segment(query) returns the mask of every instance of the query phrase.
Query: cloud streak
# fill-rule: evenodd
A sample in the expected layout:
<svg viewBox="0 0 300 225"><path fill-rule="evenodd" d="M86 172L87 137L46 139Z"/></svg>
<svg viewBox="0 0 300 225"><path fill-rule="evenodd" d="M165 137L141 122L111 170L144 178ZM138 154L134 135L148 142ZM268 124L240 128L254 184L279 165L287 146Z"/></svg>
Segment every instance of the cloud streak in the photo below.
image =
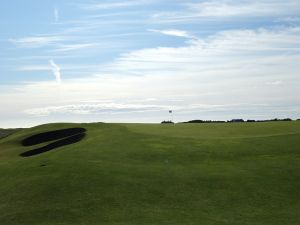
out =
<svg viewBox="0 0 300 225"><path fill-rule="evenodd" d="M87 4L82 4L79 6L83 9L88 10L103 10L121 8L125 8L130 7L137 6L145 4L152 2L148 0L132 0L128 1L128 0L126 1L105 1L101 3Z"/></svg>
<svg viewBox="0 0 300 225"><path fill-rule="evenodd" d="M61 69L52 59L50 60L49 61L49 62L52 68L51 67L54 76L56 80L57 84L61 84Z"/></svg>
<svg viewBox="0 0 300 225"><path fill-rule="evenodd" d="M59 9L56 7L55 7L53 12L54 16L55 22L59 22L59 16L60 18L59 13Z"/></svg>
<svg viewBox="0 0 300 225"><path fill-rule="evenodd" d="M44 36L34 36L26 37L15 39L9 39L8 41L14 44L19 47L28 48L38 48L54 44L60 41L64 41L62 40L66 39L60 36L52 36L46 35Z"/></svg>
<svg viewBox="0 0 300 225"><path fill-rule="evenodd" d="M170 11L160 12L153 14L153 19L158 22L169 22L173 23L180 22L184 22L207 19L210 20L212 19L219 20L226 18L227 19L239 17L245 19L255 18L260 17L283 17L288 15L291 16L298 16L300 12L300 2L296 0L288 0L283 2L276 0L270 0L252 1L248 0L242 1L218 0L212 0L210 1L203 1L195 3L188 3L182 4L186 7L178 11Z"/></svg>
<svg viewBox="0 0 300 225"><path fill-rule="evenodd" d="M98 46L100 44L96 43L78 43L76 44L63 44L57 45L55 49L52 51L57 52L64 52L76 50L82 49L86 49Z"/></svg>
<svg viewBox="0 0 300 225"><path fill-rule="evenodd" d="M159 33L165 35L179 37L195 39L197 39L197 37L193 35L188 32L183 30L171 29L163 30L149 29L148 31Z"/></svg>
<svg viewBox="0 0 300 225"><path fill-rule="evenodd" d="M244 16L242 17L249 16L253 17L256 16L273 16L284 15L299 12L300 8L300 4L299 1L293 0L288 0L284 2L272 0L270 1L262 0L264 1L239 1L241 2L227 1L214 0L212 1L206 1L198 3L187 4L190 10L196 12L199 16L206 17L225 17Z"/></svg>
<svg viewBox="0 0 300 225"><path fill-rule="evenodd" d="M48 116L52 114L70 114L87 115L94 114L111 113L115 114L124 113L140 113L154 111L158 111L167 110L167 107L156 105L148 105L142 104L144 105L131 104L109 103L99 103L97 104L77 104L73 105L55 106L41 108L37 108L25 110L25 113L30 115L37 116Z"/></svg>

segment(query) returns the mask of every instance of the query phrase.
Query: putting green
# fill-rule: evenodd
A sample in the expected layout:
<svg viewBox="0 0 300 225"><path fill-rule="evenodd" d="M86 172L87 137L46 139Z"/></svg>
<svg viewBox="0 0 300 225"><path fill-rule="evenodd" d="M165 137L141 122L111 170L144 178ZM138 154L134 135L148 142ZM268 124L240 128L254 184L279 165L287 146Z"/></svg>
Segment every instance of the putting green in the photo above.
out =
<svg viewBox="0 0 300 225"><path fill-rule="evenodd" d="M80 124L49 124L22 130L0 140L0 225L158 225L255 225L295 225L300 223L300 121L288 122L206 124L178 124L174 125L146 124L108 124L102 123ZM22 146L22 140L36 134L74 127L86 128L86 135L81 141L54 149L32 157L20 157L21 153L31 150L33 146ZM47 142L35 145L35 147L44 147Z"/></svg>

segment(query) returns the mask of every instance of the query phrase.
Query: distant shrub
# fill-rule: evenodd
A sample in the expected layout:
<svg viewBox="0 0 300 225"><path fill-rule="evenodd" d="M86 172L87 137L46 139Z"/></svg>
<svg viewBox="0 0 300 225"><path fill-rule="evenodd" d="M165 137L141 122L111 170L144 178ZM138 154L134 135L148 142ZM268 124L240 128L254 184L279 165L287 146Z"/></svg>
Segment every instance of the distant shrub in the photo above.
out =
<svg viewBox="0 0 300 225"><path fill-rule="evenodd" d="M285 119L282 120L284 121L291 121L293 120L289 118L285 118Z"/></svg>
<svg viewBox="0 0 300 225"><path fill-rule="evenodd" d="M190 120L192 121L183 122L186 123L225 123L225 121L221 121L207 120Z"/></svg>
<svg viewBox="0 0 300 225"><path fill-rule="evenodd" d="M169 120L170 121L162 121L161 124L174 124L174 122Z"/></svg>
<svg viewBox="0 0 300 225"><path fill-rule="evenodd" d="M269 120L272 121L292 121L292 119L288 118L280 119L276 118L274 119Z"/></svg>
<svg viewBox="0 0 300 225"><path fill-rule="evenodd" d="M193 120L186 122L187 123L204 123L204 121L202 120Z"/></svg>
<svg viewBox="0 0 300 225"><path fill-rule="evenodd" d="M244 122L271 122L288 121L292 121L292 119L290 118L278 119L280 118L273 118L275 119L258 120L250 119L246 120L242 119L233 119L225 121L213 120L199 120L199 119L187 121L188 122L180 122L183 123L225 123ZM171 121L164 121L161 123L174 123ZM300 121L300 119L297 119L297 121Z"/></svg>
<svg viewBox="0 0 300 225"><path fill-rule="evenodd" d="M229 121L226 122L244 122L244 120L242 119L233 119Z"/></svg>

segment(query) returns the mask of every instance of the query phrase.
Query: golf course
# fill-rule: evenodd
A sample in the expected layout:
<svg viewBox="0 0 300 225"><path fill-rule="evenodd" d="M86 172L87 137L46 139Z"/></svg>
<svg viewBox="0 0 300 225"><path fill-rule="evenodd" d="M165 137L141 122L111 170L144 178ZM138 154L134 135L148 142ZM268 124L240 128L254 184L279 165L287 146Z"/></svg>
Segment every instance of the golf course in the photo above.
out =
<svg viewBox="0 0 300 225"><path fill-rule="evenodd" d="M149 124L85 123L79 124L65 123L47 124L29 128L11 131L1 130L0 149L0 225L295 225L300 224L300 121L279 121L281 122L177 124Z"/></svg>

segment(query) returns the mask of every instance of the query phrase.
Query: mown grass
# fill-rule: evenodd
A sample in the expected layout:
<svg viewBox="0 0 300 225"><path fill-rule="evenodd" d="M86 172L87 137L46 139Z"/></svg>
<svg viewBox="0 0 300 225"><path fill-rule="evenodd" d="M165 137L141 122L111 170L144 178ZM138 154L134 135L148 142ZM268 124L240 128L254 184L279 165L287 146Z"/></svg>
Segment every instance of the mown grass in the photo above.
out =
<svg viewBox="0 0 300 225"><path fill-rule="evenodd" d="M0 225L7 225L86 225L203 225L289 225L300 224L300 122L269 122L263 123L210 124L183 124L169 125L147 124L50 124L20 131L0 140ZM31 148L21 146L21 140L36 133L70 127L82 127L88 130L86 137L80 142L32 157L24 158L18 155Z"/></svg>

